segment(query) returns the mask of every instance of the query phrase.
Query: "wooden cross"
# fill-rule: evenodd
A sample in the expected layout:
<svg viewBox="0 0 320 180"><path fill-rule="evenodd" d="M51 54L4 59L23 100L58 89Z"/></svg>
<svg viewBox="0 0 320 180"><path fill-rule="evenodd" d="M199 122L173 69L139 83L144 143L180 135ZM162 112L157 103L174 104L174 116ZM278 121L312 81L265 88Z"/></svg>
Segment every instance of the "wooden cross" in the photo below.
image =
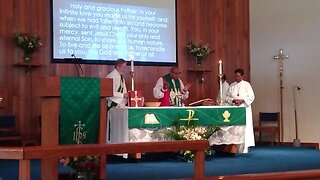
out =
<svg viewBox="0 0 320 180"><path fill-rule="evenodd" d="M283 142L284 129L283 126L283 87L284 89L283 84L283 72L284 68L283 67L284 61L285 59L289 59L289 56L284 54L282 49L279 50L279 55L273 57L273 59L279 60L280 64L280 121L281 137L281 142Z"/></svg>

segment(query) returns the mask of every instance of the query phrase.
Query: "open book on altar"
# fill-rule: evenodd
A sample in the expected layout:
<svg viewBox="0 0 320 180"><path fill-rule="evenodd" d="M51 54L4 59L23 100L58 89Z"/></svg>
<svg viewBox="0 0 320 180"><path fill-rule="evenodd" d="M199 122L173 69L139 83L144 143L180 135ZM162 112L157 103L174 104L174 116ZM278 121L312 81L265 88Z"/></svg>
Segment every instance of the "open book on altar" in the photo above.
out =
<svg viewBox="0 0 320 180"><path fill-rule="evenodd" d="M206 99L202 99L188 104L190 105L188 106L199 106L204 105L202 106L214 105L215 104L214 100L213 100L209 98L204 98Z"/></svg>

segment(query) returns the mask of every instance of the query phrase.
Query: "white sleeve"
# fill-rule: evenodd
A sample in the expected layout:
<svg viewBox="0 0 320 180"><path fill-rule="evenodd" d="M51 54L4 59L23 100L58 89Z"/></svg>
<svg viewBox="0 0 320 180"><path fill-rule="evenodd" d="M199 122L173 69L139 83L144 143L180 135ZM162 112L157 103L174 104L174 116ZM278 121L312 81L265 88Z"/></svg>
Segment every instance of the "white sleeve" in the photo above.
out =
<svg viewBox="0 0 320 180"><path fill-rule="evenodd" d="M254 101L255 97L253 90L249 82L247 82L245 87L246 95L244 98L244 100L246 104L246 106L250 106L253 101Z"/></svg>
<svg viewBox="0 0 320 180"><path fill-rule="evenodd" d="M162 87L163 89L163 79L161 78L159 78L156 83L155 87L153 89L153 94L156 99L160 99L164 97L164 93L162 92L161 91Z"/></svg>
<svg viewBox="0 0 320 180"><path fill-rule="evenodd" d="M180 83L180 88L182 96L183 101L184 100L188 98L189 96L189 91L187 91L183 93L184 85L182 81L180 80L182 79L179 79Z"/></svg>
<svg viewBox="0 0 320 180"><path fill-rule="evenodd" d="M232 105L233 97L232 96L232 92L234 88L233 84L231 84L228 89L227 93L226 94L226 102L231 105Z"/></svg>
<svg viewBox="0 0 320 180"><path fill-rule="evenodd" d="M222 97L225 101L226 100L228 89L229 91L229 85L230 84L226 83L223 85L222 92Z"/></svg>
<svg viewBox="0 0 320 180"><path fill-rule="evenodd" d="M110 100L118 104L125 103L126 99L124 99L124 94L125 93L127 93L125 82L124 83L125 86L124 87L124 93L116 92L117 91L120 85L120 80L121 76L113 72L112 72L105 77L110 78L114 79L113 80L113 96L109 97Z"/></svg>

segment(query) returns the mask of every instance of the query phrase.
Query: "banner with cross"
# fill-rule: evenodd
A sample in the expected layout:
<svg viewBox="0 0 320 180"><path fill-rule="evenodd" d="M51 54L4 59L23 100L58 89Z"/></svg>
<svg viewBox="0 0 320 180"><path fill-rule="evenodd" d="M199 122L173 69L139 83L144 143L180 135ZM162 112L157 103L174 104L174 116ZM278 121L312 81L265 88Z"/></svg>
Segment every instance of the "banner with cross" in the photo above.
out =
<svg viewBox="0 0 320 180"><path fill-rule="evenodd" d="M100 114L100 78L92 78L84 77L80 78L72 77L61 77L61 84L60 88L61 94L60 110L59 131L59 144L90 144L97 143L98 141L99 118Z"/></svg>

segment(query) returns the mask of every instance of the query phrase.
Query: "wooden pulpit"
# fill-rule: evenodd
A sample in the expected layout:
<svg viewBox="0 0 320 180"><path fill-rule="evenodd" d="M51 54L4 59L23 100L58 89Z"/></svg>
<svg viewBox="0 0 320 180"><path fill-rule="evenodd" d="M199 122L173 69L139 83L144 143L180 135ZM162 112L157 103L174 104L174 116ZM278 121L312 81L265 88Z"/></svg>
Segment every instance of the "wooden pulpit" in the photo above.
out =
<svg viewBox="0 0 320 180"><path fill-rule="evenodd" d="M60 100L60 77L47 77L39 79L36 91L36 95L41 97L41 115L42 119L41 134L41 146L59 146L59 122ZM98 144L106 144L106 124L107 110L106 97L112 96L113 92L112 79L106 78L100 78L100 123L98 136ZM58 179L58 158L47 158L42 160L41 165L41 179ZM105 179L106 175L106 156L102 155L100 163L100 170L99 179Z"/></svg>

